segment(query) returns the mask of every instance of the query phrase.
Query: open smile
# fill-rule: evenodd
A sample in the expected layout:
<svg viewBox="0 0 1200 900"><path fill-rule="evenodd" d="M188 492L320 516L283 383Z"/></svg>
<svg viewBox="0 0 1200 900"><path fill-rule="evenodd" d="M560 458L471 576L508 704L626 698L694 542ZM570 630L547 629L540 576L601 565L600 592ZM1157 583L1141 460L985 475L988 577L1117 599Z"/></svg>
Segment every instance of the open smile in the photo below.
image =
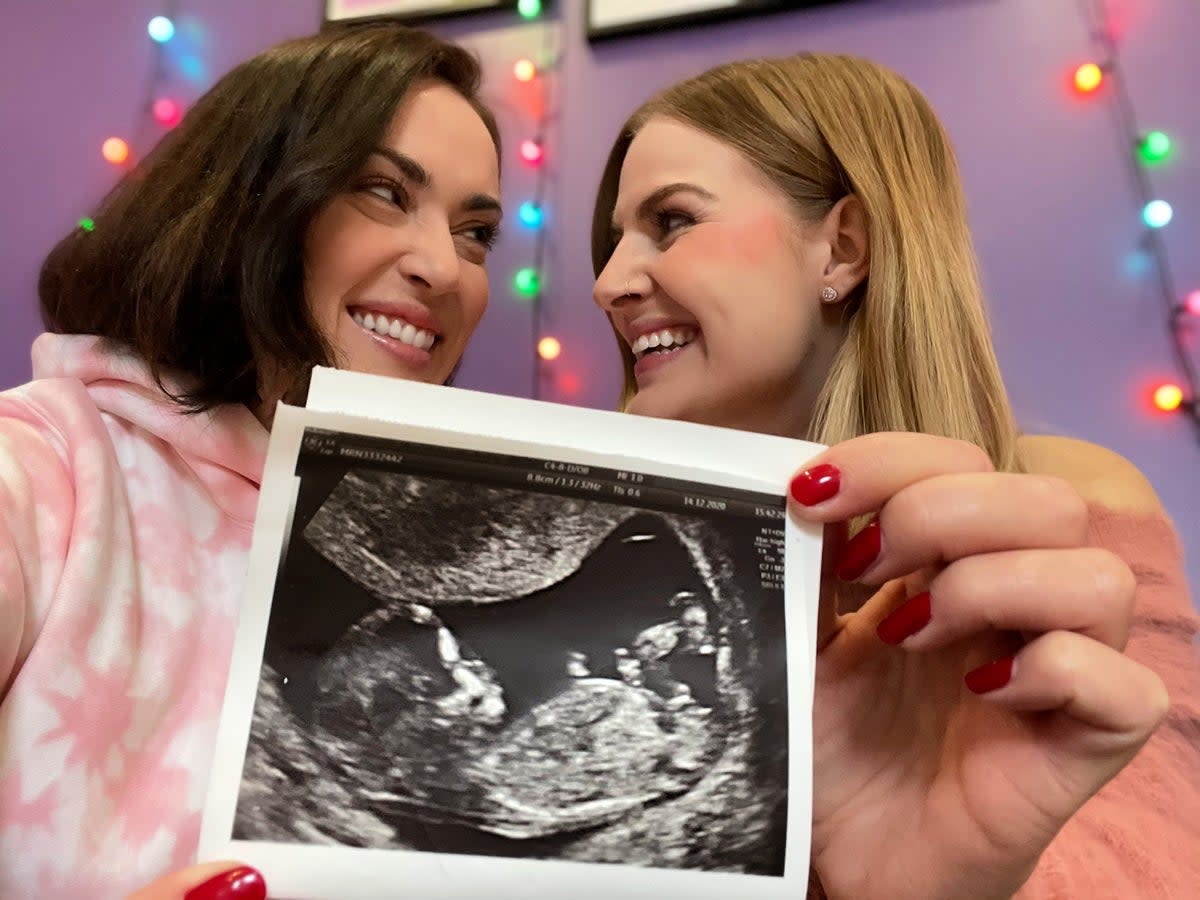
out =
<svg viewBox="0 0 1200 900"><path fill-rule="evenodd" d="M353 307L347 310L353 321L367 336L374 343L407 370L413 372L423 369L432 363L432 352L443 342L443 337L429 328L422 328L394 313L390 315L363 307Z"/></svg>
<svg viewBox="0 0 1200 900"><path fill-rule="evenodd" d="M631 349L635 359L634 373L639 379L675 361L693 345L699 337L699 330L691 326L662 329L642 335L632 342Z"/></svg>
<svg viewBox="0 0 1200 900"><path fill-rule="evenodd" d="M388 316L378 312L374 313L360 309L352 309L350 312L355 323L372 334L424 351L429 351L438 340L438 336L430 330L419 328L399 316Z"/></svg>

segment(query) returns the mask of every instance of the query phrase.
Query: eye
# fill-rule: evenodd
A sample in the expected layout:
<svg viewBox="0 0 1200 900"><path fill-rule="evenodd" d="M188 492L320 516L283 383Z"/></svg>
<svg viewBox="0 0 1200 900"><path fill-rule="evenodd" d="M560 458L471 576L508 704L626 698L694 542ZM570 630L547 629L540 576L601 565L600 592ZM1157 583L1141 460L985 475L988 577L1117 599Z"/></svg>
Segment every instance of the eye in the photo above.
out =
<svg viewBox="0 0 1200 900"><path fill-rule="evenodd" d="M655 224L661 238L667 238L672 236L680 230L696 224L696 219L691 215L678 210L663 209L654 214Z"/></svg>
<svg viewBox="0 0 1200 900"><path fill-rule="evenodd" d="M357 187L359 191L369 194L403 210L408 210L410 203L408 193L400 183L392 179L377 177L362 181Z"/></svg>
<svg viewBox="0 0 1200 900"><path fill-rule="evenodd" d="M482 224L469 227L464 233L472 240L489 250L493 248L499 237L499 227L493 224Z"/></svg>
<svg viewBox="0 0 1200 900"><path fill-rule="evenodd" d="M454 233L455 239L459 246L460 252L464 259L477 264L482 264L498 238L500 230L496 224L481 223L463 227Z"/></svg>

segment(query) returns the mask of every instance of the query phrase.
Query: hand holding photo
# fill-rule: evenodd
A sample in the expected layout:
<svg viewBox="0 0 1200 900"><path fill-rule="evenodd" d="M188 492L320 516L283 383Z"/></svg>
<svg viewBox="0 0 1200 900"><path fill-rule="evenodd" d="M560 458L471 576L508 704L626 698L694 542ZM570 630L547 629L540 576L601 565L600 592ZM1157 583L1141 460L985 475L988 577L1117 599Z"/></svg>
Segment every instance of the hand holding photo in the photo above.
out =
<svg viewBox="0 0 1200 900"><path fill-rule="evenodd" d="M795 897L807 882L813 644L820 541L786 519L783 489L796 461L814 450L800 442L386 380L386 408L376 378L318 371L307 411L281 406L274 425L246 597L202 834L202 855L241 858L263 870L274 891L299 900L394 897L398 882L416 897L470 897L486 882L490 897L548 898L594 890L634 897ZM403 409L405 425L318 411L323 406L368 414Z"/></svg>

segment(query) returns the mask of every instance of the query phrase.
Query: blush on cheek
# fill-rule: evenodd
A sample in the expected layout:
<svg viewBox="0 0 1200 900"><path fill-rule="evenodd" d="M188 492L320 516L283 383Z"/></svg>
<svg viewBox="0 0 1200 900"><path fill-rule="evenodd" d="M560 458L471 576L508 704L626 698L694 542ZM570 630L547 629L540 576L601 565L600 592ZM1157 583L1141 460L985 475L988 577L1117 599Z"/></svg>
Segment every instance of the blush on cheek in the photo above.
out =
<svg viewBox="0 0 1200 900"><path fill-rule="evenodd" d="M688 261L683 265L694 266L698 258L710 265L759 268L777 259L788 247L789 224L774 212L767 212L733 223L714 223L708 227L697 227L687 235Z"/></svg>

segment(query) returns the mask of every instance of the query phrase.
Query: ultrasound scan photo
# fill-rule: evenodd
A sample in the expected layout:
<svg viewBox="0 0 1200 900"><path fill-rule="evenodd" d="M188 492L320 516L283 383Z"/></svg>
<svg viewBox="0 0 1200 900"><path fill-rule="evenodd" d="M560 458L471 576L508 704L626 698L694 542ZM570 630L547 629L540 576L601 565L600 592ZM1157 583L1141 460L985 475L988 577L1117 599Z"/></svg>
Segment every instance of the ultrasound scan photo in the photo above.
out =
<svg viewBox="0 0 1200 900"><path fill-rule="evenodd" d="M782 570L783 500L735 491L701 494L684 482L565 466L550 460L424 447L399 441L366 442L312 431L297 460L298 493L277 576L233 829L236 840L437 852L781 876L785 867L788 781L788 706Z"/></svg>

